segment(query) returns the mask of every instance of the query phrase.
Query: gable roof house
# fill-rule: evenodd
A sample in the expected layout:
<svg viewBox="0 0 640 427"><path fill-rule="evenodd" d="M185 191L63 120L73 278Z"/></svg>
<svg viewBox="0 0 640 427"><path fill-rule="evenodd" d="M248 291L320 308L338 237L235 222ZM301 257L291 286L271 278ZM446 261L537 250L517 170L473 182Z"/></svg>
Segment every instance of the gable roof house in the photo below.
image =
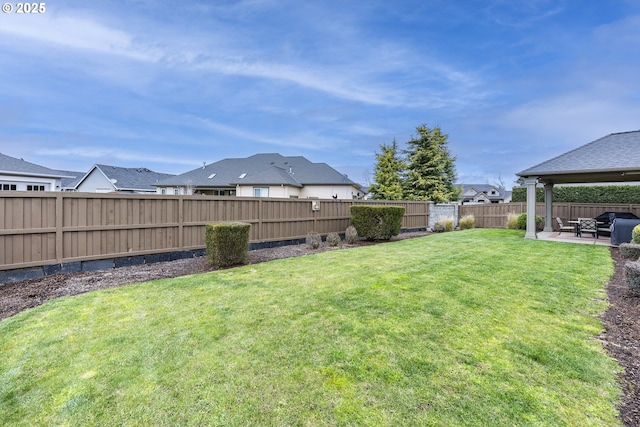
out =
<svg viewBox="0 0 640 427"><path fill-rule="evenodd" d="M43 166L38 165L0 153L0 191L61 191L62 180L68 178L74 178L65 172L53 170Z"/></svg>
<svg viewBox="0 0 640 427"><path fill-rule="evenodd" d="M461 190L458 200L462 204L471 204L494 203L509 203L511 200L511 196L512 192L492 185L486 184L459 184L458 186Z"/></svg>
<svg viewBox="0 0 640 427"><path fill-rule="evenodd" d="M301 156L285 156L275 153L263 153L244 158L227 158L201 167L177 176L166 179L155 185L159 194L200 194L226 196L284 198L322 198L347 199L362 198L364 194L359 185L325 163L314 163Z"/></svg>
<svg viewBox="0 0 640 427"><path fill-rule="evenodd" d="M99 193L114 192L144 194L156 194L156 189L155 184L162 180L172 177L174 175L155 172L145 168L126 168L106 165L96 164L81 178L75 186L75 191L86 192L95 192Z"/></svg>

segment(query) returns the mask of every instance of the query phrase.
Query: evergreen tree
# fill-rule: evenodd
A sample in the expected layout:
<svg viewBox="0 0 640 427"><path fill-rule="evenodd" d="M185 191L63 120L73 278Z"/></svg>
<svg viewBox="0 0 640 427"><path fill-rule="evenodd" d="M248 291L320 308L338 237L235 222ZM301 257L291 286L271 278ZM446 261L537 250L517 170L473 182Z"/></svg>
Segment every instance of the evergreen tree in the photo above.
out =
<svg viewBox="0 0 640 427"><path fill-rule="evenodd" d="M380 145L381 153L376 153L377 162L375 166L374 179L374 183L369 188L369 192L373 194L373 198L379 200L403 200L403 188L401 175L404 169L404 163L398 156L398 151L395 139L391 145Z"/></svg>
<svg viewBox="0 0 640 427"><path fill-rule="evenodd" d="M404 198L408 200L426 200L436 202L442 202L455 200L461 190L455 186L456 175L455 170L455 157L451 156L447 146L448 135L443 134L438 126L432 129L422 125L416 128L418 134L407 143L408 149L404 152L407 156L407 169L404 181Z"/></svg>

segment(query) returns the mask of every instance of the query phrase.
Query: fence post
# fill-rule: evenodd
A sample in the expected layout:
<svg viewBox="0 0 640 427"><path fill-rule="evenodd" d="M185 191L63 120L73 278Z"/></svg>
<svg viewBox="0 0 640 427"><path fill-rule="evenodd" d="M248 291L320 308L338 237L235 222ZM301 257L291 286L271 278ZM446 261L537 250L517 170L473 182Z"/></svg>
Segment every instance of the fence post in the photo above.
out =
<svg viewBox="0 0 640 427"><path fill-rule="evenodd" d="M56 196L55 211L55 222L56 226L55 239L55 258L57 263L62 263L64 255L63 252L63 219L64 215L63 208L63 193L59 192Z"/></svg>
<svg viewBox="0 0 640 427"><path fill-rule="evenodd" d="M180 251L184 250L184 196L180 194L178 201L178 245Z"/></svg>

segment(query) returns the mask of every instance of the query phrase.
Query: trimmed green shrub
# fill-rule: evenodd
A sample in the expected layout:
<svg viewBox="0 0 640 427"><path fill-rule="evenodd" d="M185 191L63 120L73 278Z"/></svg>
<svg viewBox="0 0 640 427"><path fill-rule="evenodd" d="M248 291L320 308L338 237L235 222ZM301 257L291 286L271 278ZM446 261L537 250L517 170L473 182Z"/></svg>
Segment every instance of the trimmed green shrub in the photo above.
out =
<svg viewBox="0 0 640 427"><path fill-rule="evenodd" d="M640 186L634 185L604 185L600 186L554 186L553 202L560 203L588 203L611 204L636 204L640 203ZM520 187L514 187L512 193L512 202L526 202L526 188ZM544 202L544 188L537 187L536 190L536 202Z"/></svg>
<svg viewBox="0 0 640 427"><path fill-rule="evenodd" d="M634 227L632 231L632 238L631 242L636 244L640 244L640 225L638 225Z"/></svg>
<svg viewBox="0 0 640 427"><path fill-rule="evenodd" d="M632 243L621 243L619 246L620 252L623 258L636 260L640 259L640 244Z"/></svg>
<svg viewBox="0 0 640 427"><path fill-rule="evenodd" d="M339 234L335 232L332 232L327 235L326 240L327 245L332 246L338 246L342 241L342 240Z"/></svg>
<svg viewBox="0 0 640 427"><path fill-rule="evenodd" d="M209 261L214 268L218 268L248 263L248 250L249 242L250 224L237 222L230 222L226 223L206 224L206 251Z"/></svg>
<svg viewBox="0 0 640 427"><path fill-rule="evenodd" d="M517 218L517 223L518 229L522 230L526 230L527 217L527 213L521 213ZM538 231L542 231L543 227L543 221L542 217L536 215L536 230Z"/></svg>
<svg viewBox="0 0 640 427"><path fill-rule="evenodd" d="M314 231L310 231L307 235L305 241L306 245L311 249L317 249L321 246L322 242L322 238L320 234Z"/></svg>
<svg viewBox="0 0 640 427"><path fill-rule="evenodd" d="M453 231L454 229L454 219L450 217L442 219L441 219L435 223L432 230L435 232L446 232Z"/></svg>
<svg viewBox="0 0 640 427"><path fill-rule="evenodd" d="M351 221L352 225L356 228L358 234L368 240L387 240L394 236L398 235L401 229L405 208L401 206L380 206L354 205L350 207Z"/></svg>
<svg viewBox="0 0 640 427"><path fill-rule="evenodd" d="M355 244L358 239L358 233L355 227L351 225L349 226L348 226L345 232L345 241L349 244Z"/></svg>
<svg viewBox="0 0 640 427"><path fill-rule="evenodd" d="M463 230L466 229L470 229L475 228L475 218L472 214L468 214L459 219L459 228Z"/></svg>
<svg viewBox="0 0 640 427"><path fill-rule="evenodd" d="M640 296L640 262L634 261L630 261L625 264L624 271L625 280L629 288L631 294L636 296Z"/></svg>

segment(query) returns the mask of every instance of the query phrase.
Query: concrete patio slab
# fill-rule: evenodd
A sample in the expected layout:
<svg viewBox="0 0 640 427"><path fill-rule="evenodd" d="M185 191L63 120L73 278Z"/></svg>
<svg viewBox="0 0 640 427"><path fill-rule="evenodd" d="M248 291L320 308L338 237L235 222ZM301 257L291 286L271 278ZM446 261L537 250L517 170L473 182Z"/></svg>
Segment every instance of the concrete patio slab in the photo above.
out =
<svg viewBox="0 0 640 427"><path fill-rule="evenodd" d="M578 237L571 233L565 232L561 233L557 232L539 232L536 237L540 240L555 241L568 243L587 244L591 244L608 246L612 246L611 241L609 236L599 236L597 239L591 235L586 236L582 237Z"/></svg>

